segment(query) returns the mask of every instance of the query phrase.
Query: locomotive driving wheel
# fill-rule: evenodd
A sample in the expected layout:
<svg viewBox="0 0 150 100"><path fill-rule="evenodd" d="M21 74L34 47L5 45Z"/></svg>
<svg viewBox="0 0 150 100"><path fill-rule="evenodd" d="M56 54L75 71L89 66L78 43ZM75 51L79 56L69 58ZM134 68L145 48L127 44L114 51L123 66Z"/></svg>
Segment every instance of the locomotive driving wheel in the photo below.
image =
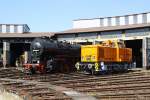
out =
<svg viewBox="0 0 150 100"><path fill-rule="evenodd" d="M46 71L48 72L52 72L50 71L54 70L54 63L53 65L54 61L51 57L51 59L47 60L46 67Z"/></svg>

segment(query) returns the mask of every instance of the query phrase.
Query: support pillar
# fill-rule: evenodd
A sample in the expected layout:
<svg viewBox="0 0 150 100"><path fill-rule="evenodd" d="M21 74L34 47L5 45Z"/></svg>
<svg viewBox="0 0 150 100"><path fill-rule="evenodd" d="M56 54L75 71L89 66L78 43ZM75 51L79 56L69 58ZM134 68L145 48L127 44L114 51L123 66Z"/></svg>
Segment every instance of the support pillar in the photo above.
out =
<svg viewBox="0 0 150 100"><path fill-rule="evenodd" d="M9 61L10 55L9 56L10 48L10 43L8 42L3 42L3 65L5 69L7 64L8 66L10 63L10 59Z"/></svg>
<svg viewBox="0 0 150 100"><path fill-rule="evenodd" d="M143 43L142 46L143 44L142 48L143 46L142 51L143 65L143 69L149 69L150 67L150 38L147 37L143 39ZM137 43L137 45L138 45L138 44Z"/></svg>
<svg viewBox="0 0 150 100"><path fill-rule="evenodd" d="M27 63L29 59L28 60L29 56L28 58L29 54L28 51L24 51L24 61L25 59L24 63Z"/></svg>

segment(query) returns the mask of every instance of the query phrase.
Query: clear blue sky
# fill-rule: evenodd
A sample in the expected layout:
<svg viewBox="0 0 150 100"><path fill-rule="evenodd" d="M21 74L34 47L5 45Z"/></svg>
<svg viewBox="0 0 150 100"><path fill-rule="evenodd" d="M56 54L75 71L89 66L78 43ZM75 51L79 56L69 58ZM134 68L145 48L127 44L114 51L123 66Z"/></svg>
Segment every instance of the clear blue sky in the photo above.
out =
<svg viewBox="0 0 150 100"><path fill-rule="evenodd" d="M81 18L88 18L103 17L121 15L136 13L149 12L150 10L150 0L0 0L0 23L17 24L28 24L31 29L32 32L52 32L61 31L72 28L72 20L78 19Z"/></svg>

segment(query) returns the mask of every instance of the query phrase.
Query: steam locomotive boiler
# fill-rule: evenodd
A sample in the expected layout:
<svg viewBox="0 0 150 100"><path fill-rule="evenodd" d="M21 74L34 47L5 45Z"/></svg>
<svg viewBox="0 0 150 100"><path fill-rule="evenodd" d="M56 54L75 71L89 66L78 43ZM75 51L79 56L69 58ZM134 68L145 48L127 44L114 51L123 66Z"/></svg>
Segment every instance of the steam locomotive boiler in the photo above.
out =
<svg viewBox="0 0 150 100"><path fill-rule="evenodd" d="M58 72L66 72L73 71L74 69L74 65L80 58L80 45L78 44L72 44L65 42L60 42L52 40L48 38L36 38L31 44L31 48L30 46L31 52L31 61L23 65L25 72L29 73L33 73L40 72L40 73L53 72L57 71Z"/></svg>

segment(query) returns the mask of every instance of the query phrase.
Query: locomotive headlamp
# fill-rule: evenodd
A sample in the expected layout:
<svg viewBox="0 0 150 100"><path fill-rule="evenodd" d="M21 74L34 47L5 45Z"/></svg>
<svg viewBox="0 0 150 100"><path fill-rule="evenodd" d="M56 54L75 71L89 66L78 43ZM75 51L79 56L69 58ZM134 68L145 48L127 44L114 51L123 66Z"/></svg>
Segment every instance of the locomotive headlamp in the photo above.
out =
<svg viewBox="0 0 150 100"><path fill-rule="evenodd" d="M104 62L101 62L101 69L104 70L105 70Z"/></svg>
<svg viewBox="0 0 150 100"><path fill-rule="evenodd" d="M40 62L38 59L37 63L39 64Z"/></svg>
<svg viewBox="0 0 150 100"><path fill-rule="evenodd" d="M101 66L104 66L104 62L101 62Z"/></svg>

